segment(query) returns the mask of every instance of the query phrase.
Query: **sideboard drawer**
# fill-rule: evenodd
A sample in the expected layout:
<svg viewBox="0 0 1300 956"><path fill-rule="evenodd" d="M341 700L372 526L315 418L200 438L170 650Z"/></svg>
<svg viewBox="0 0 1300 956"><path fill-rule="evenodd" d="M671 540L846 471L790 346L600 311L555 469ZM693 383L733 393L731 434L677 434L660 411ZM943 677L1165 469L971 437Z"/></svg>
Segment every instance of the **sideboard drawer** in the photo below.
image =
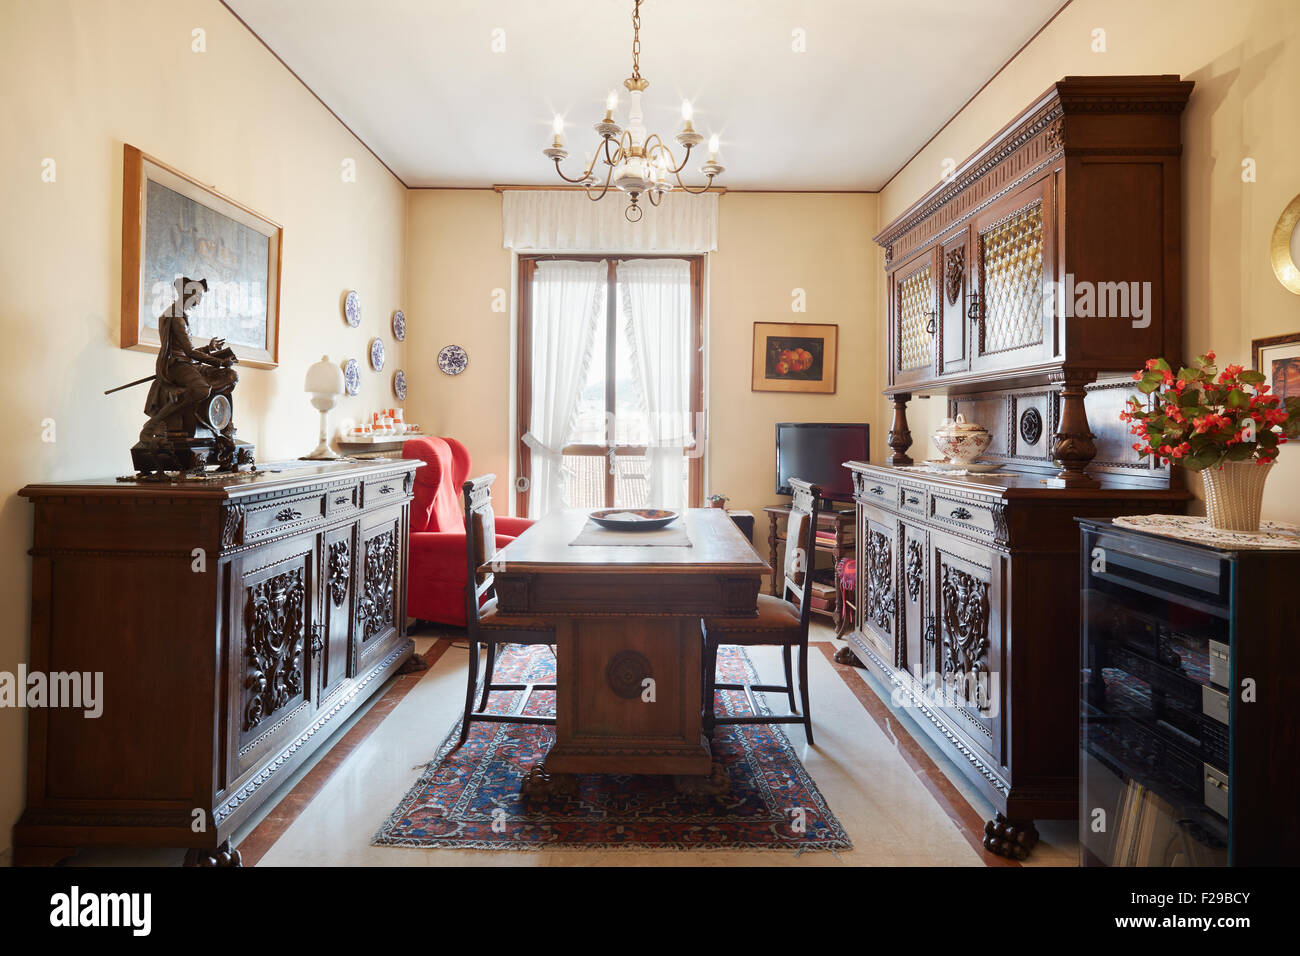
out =
<svg viewBox="0 0 1300 956"><path fill-rule="evenodd" d="M369 479L363 482L362 499L362 507L366 509L372 509L385 506L391 503L402 501L405 497L403 476L393 475L384 477Z"/></svg>
<svg viewBox="0 0 1300 956"><path fill-rule="evenodd" d="M325 517L327 500L325 492L304 496L277 498L249 507L245 520L245 543L292 531Z"/></svg>
<svg viewBox="0 0 1300 956"><path fill-rule="evenodd" d="M964 530L990 538L995 536L996 523L993 505L934 491L930 497L930 513L933 518L948 526Z"/></svg>
<svg viewBox="0 0 1300 956"><path fill-rule="evenodd" d="M899 486L896 482L884 479L874 474L861 474L855 473L855 482L857 489L857 496L861 501L891 510L897 509L898 503Z"/></svg>
<svg viewBox="0 0 1300 956"><path fill-rule="evenodd" d="M926 516L926 494L924 490L906 485L900 485L898 491L898 508L903 511L922 516Z"/></svg>
<svg viewBox="0 0 1300 956"><path fill-rule="evenodd" d="M331 518L337 517L345 513L359 510L361 506L360 485L354 484L349 486L332 488L327 493L327 509Z"/></svg>

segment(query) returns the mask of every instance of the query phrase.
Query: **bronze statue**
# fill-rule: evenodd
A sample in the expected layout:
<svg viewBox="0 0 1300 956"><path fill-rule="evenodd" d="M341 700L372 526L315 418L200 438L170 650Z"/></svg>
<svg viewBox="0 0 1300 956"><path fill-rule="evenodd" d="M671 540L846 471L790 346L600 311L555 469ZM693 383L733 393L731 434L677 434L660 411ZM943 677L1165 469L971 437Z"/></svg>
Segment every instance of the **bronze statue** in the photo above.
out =
<svg viewBox="0 0 1300 956"><path fill-rule="evenodd" d="M133 464L141 475L172 471L201 472L209 465L216 465L218 471L237 471L239 466L253 464L253 445L235 439L232 394L239 377L232 367L238 359L222 339L212 338L206 346L195 347L191 340L187 311L197 306L208 289L207 280L182 277L175 280L176 299L158 318L160 344L155 375L108 391L112 392L148 381L152 383L144 406L147 420L132 451Z"/></svg>

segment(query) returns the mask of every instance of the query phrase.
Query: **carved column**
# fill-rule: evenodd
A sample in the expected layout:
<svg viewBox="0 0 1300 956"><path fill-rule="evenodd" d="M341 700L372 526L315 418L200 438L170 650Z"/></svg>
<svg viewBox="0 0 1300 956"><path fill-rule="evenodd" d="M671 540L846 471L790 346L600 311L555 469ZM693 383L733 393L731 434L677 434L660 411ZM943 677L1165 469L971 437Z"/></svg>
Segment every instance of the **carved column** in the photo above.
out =
<svg viewBox="0 0 1300 956"><path fill-rule="evenodd" d="M907 422L906 407L911 398L911 393L896 393L890 397L893 404L893 416L887 442L894 453L887 458L887 464L894 466L911 466L914 460L905 453L912 444L912 436Z"/></svg>
<svg viewBox="0 0 1300 956"><path fill-rule="evenodd" d="M1097 487L1098 481L1085 473L1088 464L1096 456L1095 436L1090 430L1084 401L1086 393L1085 386L1096 380L1096 373L1073 370L1063 370L1052 374L1052 381L1061 383L1060 398L1060 416L1058 429L1054 436L1053 457L1061 468L1056 477L1064 487Z"/></svg>

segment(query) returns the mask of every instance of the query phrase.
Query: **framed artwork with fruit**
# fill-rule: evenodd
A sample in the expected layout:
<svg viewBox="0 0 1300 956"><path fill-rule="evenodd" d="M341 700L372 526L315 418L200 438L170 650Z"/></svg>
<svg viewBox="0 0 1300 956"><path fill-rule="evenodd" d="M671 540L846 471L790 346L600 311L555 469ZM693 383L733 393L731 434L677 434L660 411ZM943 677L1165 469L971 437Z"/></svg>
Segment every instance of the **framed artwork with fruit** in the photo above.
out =
<svg viewBox="0 0 1300 956"><path fill-rule="evenodd" d="M836 377L838 326L832 324L771 323L754 322L752 390L833 394L836 390Z"/></svg>

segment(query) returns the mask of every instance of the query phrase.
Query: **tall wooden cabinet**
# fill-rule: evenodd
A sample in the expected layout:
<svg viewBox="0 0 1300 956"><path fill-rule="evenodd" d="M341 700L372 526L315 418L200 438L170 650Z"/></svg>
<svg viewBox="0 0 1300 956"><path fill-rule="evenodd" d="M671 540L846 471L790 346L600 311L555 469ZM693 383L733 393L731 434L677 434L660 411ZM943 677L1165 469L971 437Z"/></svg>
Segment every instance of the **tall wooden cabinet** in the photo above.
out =
<svg viewBox="0 0 1300 956"><path fill-rule="evenodd" d="M1138 457L1118 413L1134 386L1129 374L1153 356L1182 359L1180 115L1194 84L1173 76L1066 77L1046 91L947 178L879 233L887 272L886 391L895 408L885 465L854 462L860 623L848 640L857 657L878 675L996 808L984 844L994 852L1023 857L1036 841L1035 818L1074 818L1077 798L1078 536L1073 518L1179 510L1190 495L1171 484L1170 471ZM913 467L907 406L919 394L945 403L947 413L984 424L992 438L984 459L1005 466L990 475L940 474ZM933 457L928 434L919 437Z"/></svg>
<svg viewBox="0 0 1300 956"><path fill-rule="evenodd" d="M218 849L272 792L402 665L413 649L405 628L408 515L416 463L398 459L363 463L304 464L286 470L173 483L90 481L28 486L20 493L35 503L30 672L99 675L102 714L88 718L83 708L53 707L30 710L28 721L27 807L14 831L15 863L53 862L93 843L191 847L194 860L221 859Z"/></svg>

